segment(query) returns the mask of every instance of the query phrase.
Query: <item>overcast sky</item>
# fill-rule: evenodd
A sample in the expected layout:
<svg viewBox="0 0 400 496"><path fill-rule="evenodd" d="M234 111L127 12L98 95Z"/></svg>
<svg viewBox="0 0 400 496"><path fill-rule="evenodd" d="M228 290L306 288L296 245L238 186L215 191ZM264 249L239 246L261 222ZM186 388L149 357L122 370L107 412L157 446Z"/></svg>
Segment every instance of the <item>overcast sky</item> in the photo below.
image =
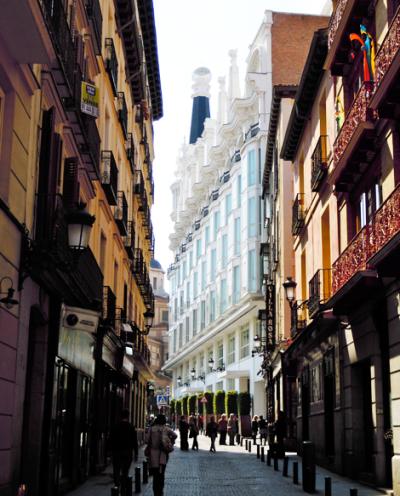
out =
<svg viewBox="0 0 400 496"><path fill-rule="evenodd" d="M154 167L155 189L155 203L152 209L152 216L155 233L156 245L155 258L159 260L165 271L172 260L168 237L173 227L170 217L172 202L170 186L174 179L178 150L185 138L189 136L192 101L191 97L192 71L198 67L207 66L212 72L211 99L211 117L216 117L217 109L217 81L219 76L227 76L229 62L228 51L233 48L238 49L238 60L240 64L241 91L244 87L245 63L249 48L262 22L265 9L286 12L302 12L310 14L320 14L327 0L154 0L159 60L163 100L164 116L160 121L154 123L155 137L155 154Z"/></svg>

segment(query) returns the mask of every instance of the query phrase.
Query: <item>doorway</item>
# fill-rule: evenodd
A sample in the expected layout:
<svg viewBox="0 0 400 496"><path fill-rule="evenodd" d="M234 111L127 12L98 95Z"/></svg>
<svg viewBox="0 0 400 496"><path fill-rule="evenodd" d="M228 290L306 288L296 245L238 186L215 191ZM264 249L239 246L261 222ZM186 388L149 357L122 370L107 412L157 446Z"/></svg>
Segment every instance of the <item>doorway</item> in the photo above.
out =
<svg viewBox="0 0 400 496"><path fill-rule="evenodd" d="M309 440L309 424L310 402L309 375L309 366L307 365L304 369L301 376L301 401L302 423L302 441L306 441Z"/></svg>
<svg viewBox="0 0 400 496"><path fill-rule="evenodd" d="M334 420L335 398L335 360L334 356L335 352L334 348L330 348L324 356L323 364L324 374L324 416L325 438L325 453L328 458L333 458L335 451L335 427Z"/></svg>

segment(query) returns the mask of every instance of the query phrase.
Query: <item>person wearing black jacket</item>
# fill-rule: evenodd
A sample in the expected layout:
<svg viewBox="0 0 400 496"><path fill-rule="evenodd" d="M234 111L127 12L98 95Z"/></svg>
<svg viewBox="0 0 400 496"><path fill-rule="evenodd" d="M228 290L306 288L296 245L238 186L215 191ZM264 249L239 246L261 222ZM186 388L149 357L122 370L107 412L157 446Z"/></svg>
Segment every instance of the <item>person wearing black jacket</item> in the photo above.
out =
<svg viewBox="0 0 400 496"><path fill-rule="evenodd" d="M129 421L129 410L125 409L121 413L121 420L115 424L111 431L110 440L112 453L113 469L114 482L116 487L126 488L126 481L129 474L129 470L134 456L136 462L138 458L138 446L137 433L135 428Z"/></svg>

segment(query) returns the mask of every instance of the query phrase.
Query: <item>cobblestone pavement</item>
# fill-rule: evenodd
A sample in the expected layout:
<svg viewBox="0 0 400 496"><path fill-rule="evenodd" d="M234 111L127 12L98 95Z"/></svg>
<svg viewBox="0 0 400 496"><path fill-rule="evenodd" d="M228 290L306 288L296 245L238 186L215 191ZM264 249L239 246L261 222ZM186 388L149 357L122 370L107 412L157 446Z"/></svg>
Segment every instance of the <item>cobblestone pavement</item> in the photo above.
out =
<svg viewBox="0 0 400 496"><path fill-rule="evenodd" d="M209 453L209 439L199 435L200 451L182 452L179 448L179 437L176 444L176 449L171 455L167 469L164 496L284 496L304 495L301 486L301 460L294 455L290 456L289 467L289 477L282 477L282 461L279 462L279 472L257 459L255 447L252 447L252 453L247 453L243 447L237 446L233 447L216 445L217 453ZM324 495L324 478L328 476L332 477L332 496L346 496L350 494L350 488L358 488L358 496L376 496L384 494L380 491L362 486L317 467L317 494ZM111 470L91 479L78 489L70 493L69 496L111 496ZM294 460L299 462L299 471L300 485L294 485L291 478L292 470L292 464ZM152 496L151 477L149 483L143 486L142 496ZM132 465L132 476L135 469Z"/></svg>

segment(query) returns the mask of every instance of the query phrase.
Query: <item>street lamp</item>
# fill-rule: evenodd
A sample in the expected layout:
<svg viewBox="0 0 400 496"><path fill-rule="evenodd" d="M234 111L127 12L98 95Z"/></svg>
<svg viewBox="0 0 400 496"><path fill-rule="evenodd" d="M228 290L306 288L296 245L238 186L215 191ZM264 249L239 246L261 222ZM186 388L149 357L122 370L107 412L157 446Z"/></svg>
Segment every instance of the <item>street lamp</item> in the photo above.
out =
<svg viewBox="0 0 400 496"><path fill-rule="evenodd" d="M7 309L11 309L13 306L18 304L19 302L13 296L15 291L13 287L13 282L11 278L7 276L4 276L0 281L0 296L5 295L7 295L0 298L0 303L4 304L5 305ZM11 284L10 285L6 291L2 291L2 287L3 281L7 281Z"/></svg>
<svg viewBox="0 0 400 496"><path fill-rule="evenodd" d="M286 298L289 303L290 307L292 307L295 299L295 289L297 285L297 284L289 275L283 284L285 291Z"/></svg>
<svg viewBox="0 0 400 496"><path fill-rule="evenodd" d="M221 366L220 366L215 369L213 368L214 364L214 361L212 357L208 360L208 363L210 368L210 372L221 372L225 370L225 366L222 362Z"/></svg>
<svg viewBox="0 0 400 496"><path fill-rule="evenodd" d="M191 373L190 371L192 380L194 380L196 375L196 371L195 368L192 368Z"/></svg>
<svg viewBox="0 0 400 496"><path fill-rule="evenodd" d="M144 320L144 325L145 329L143 332L144 335L148 335L153 324L154 316L154 312L151 310L147 309L145 313L143 314Z"/></svg>
<svg viewBox="0 0 400 496"><path fill-rule="evenodd" d="M181 376L178 376L177 379L177 383L179 387L180 387L182 383L182 379Z"/></svg>
<svg viewBox="0 0 400 496"><path fill-rule="evenodd" d="M68 247L76 253L80 253L88 247L90 234L95 218L95 217L91 215L85 210L86 204L84 203L79 203L75 209L68 212L65 217L68 229Z"/></svg>

